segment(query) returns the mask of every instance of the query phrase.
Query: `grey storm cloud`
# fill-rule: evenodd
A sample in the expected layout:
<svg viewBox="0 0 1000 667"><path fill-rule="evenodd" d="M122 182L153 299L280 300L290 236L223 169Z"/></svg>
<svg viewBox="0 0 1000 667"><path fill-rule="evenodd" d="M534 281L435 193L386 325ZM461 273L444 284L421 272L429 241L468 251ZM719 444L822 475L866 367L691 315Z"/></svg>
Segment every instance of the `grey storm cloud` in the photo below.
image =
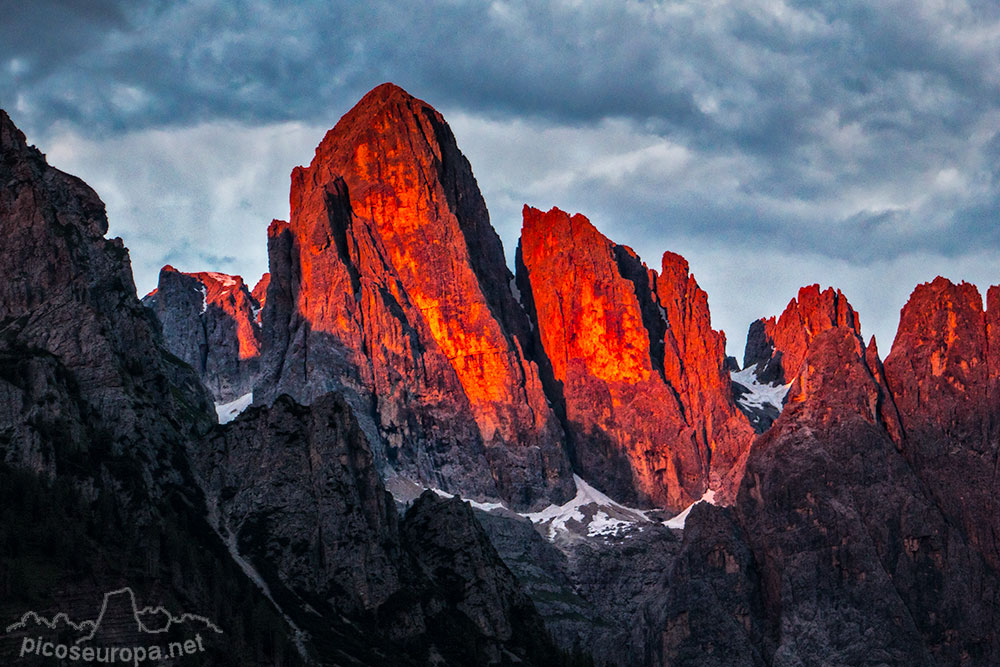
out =
<svg viewBox="0 0 1000 667"><path fill-rule="evenodd" d="M954 10L942 16L920 16L920 3L880 3L880 10L858 2L787 4L775 1L719 3L651 2L469 2L443 0L425 3L106 2L16 3L0 28L6 60L19 59L20 73L7 72L4 87L31 95L41 122L56 120L76 100L78 120L97 129L186 122L214 117L266 120L323 119L330 105L338 109L387 77L443 105L583 122L604 117L627 117L659 126L663 132L680 131L714 148L725 142L764 152L789 150L812 135L807 119L822 109L839 108L846 122L858 117L874 131L896 131L907 137L935 122L964 126L976 115L967 102L996 102L996 47L975 29L991 8ZM950 98L915 107L905 75L921 74ZM131 101L118 89L126 87L140 90Z"/></svg>
<svg viewBox="0 0 1000 667"><path fill-rule="evenodd" d="M587 213L617 240L652 247L726 248L822 259L843 266L867 267L880 260L910 267L940 265L907 257L961 258L988 250L1000 252L1000 4L979 0L857 0L605 1L433 0L426 2L211 2L207 0L136 2L1 2L5 20L0 25L0 103L32 138L62 137L79 150L110 144L122 151L164 142L141 133L176 130L189 139L191 154L213 143L207 132L187 128L254 128L296 123L296 144L306 145L303 128L328 128L369 88L389 79L446 112L482 183L494 220L511 253L521 204L558 205ZM212 188L183 172L183 151L170 157L170 174L196 189L182 209L221 221L240 209L211 210ZM203 241L190 238L156 256L189 256ZM137 180L167 197L155 164ZM113 197L122 211L139 210L122 185ZM133 237L150 250L164 239L144 230ZM239 264L224 247L210 250L225 266ZM218 140L235 156L255 157L227 138ZM287 194L286 170L267 201ZM252 198L254 190L229 183L225 191ZM256 188L270 177L245 166ZM77 162L99 170L100 158L79 158ZM281 132L263 130L254 137L279 137Z"/></svg>

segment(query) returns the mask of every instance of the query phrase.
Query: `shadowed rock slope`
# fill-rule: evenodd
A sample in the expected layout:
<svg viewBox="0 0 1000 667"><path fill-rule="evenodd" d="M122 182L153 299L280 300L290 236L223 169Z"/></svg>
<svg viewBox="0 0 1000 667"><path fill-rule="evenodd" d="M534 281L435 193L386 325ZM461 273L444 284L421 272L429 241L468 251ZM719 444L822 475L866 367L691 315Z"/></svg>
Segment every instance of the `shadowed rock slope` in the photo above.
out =
<svg viewBox="0 0 1000 667"><path fill-rule="evenodd" d="M885 364L885 373L907 434L902 450L943 513L964 531L971 543L994 567L1000 566L1000 508L997 501L1000 489L1000 422L1000 286L989 287L985 312L980 294L974 285L954 284L942 277L916 288L901 313L901 321L892 350Z"/></svg>
<svg viewBox="0 0 1000 667"><path fill-rule="evenodd" d="M917 288L905 308L892 352L883 367L874 340L864 346L856 313L836 289L802 288L781 316L753 324L744 365L754 370L741 397L771 393L773 412L757 437L735 405L722 334L712 330L706 300L682 258L667 252L658 273L599 233L583 216L526 208L514 289L469 167L439 113L393 86L380 86L326 136L310 166L293 172L291 222L273 222L268 233L270 268L262 317L260 403L230 425L214 429L195 455L214 523L239 559L251 566L295 625L309 634L315 654L370 664L394 660L472 664L554 656L545 635L529 629L543 623L558 645L606 665L975 665L1000 663L998 640L996 362L1000 289L989 290L985 312L976 288L940 279ZM660 513L573 505L572 472L622 501L682 509L711 488L728 507L699 504L691 510L682 534L662 524ZM396 475L480 500L500 497L508 505L476 520L466 505L424 493L407 510L387 497L383 487ZM550 505L549 526L540 532L512 512ZM18 400L33 406L46 394L24 380ZM558 514L577 531L553 538ZM68 380L39 361L53 387Z"/></svg>
<svg viewBox="0 0 1000 667"><path fill-rule="evenodd" d="M195 456L218 527L234 551L253 565L275 599L298 627L308 632L318 658L326 665L359 658L366 664L446 664L450 665L561 664L565 657L555 649L533 604L497 554L467 503L426 492L400 517L378 474L370 448L349 407L337 396L329 393L306 408L283 395L269 408L252 408L231 424L218 429Z"/></svg>
<svg viewBox="0 0 1000 667"><path fill-rule="evenodd" d="M901 434L891 393L872 347L866 349L853 329L838 327L825 330L812 341L784 412L752 448L734 510L708 508L693 517L697 523L685 548L700 552L722 537L707 559L674 572L672 614L664 635L664 655L691 656L695 647L728 657L718 664L849 664L966 665L993 664L1000 657L996 626L1000 590L997 573L980 554L957 522L949 519L903 453L916 444ZM728 533L699 544L704 520L724 525L734 511L737 523Z"/></svg>

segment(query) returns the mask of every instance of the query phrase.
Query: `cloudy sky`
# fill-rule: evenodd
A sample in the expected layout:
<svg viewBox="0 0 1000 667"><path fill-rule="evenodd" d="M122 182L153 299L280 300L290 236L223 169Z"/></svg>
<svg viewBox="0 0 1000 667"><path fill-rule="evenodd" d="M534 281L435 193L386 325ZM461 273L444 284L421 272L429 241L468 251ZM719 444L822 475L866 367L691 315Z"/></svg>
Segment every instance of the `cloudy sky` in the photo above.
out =
<svg viewBox="0 0 1000 667"><path fill-rule="evenodd" d="M803 284L841 287L860 314L865 335L875 334L887 354L902 306L914 285L940 275L985 287L1000 282L1000 7L994 0L769 0L583 1L272 2L0 0L0 104L56 166L87 179L108 205L111 230L129 245L140 295L154 287L159 266L240 273L252 284L266 268L266 226L272 217L287 218L289 174L293 166L308 163L320 138L370 87L391 80L438 108L448 119L474 170L509 257L517 243L522 203L585 213L610 238L633 247L653 267L665 249L682 253L709 296L714 325L728 332L730 353L741 356L747 324L756 317L778 313Z"/></svg>

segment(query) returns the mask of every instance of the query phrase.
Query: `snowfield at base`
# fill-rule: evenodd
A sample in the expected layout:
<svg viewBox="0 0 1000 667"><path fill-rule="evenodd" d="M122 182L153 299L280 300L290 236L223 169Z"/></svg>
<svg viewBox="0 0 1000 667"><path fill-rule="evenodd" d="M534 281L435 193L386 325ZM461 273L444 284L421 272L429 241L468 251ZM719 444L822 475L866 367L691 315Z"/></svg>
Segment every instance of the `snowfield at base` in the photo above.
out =
<svg viewBox="0 0 1000 667"><path fill-rule="evenodd" d="M762 408L765 404L773 406L780 412L783 406L783 401L792 384L782 385L759 384L755 373L756 367L751 366L743 370L731 372L732 381L746 388L749 392L739 397L738 402L749 408Z"/></svg>
<svg viewBox="0 0 1000 667"><path fill-rule="evenodd" d="M641 510L624 506L593 487L577 475L573 477L578 491L573 499L562 505L551 505L537 512L518 514L532 522L539 531L551 542L563 537L610 538L627 538L653 524L659 524L675 530L683 530L691 509L700 502L707 502L714 505L715 492L710 490L675 517L662 522L658 516L663 510ZM407 505L423 490L430 490L444 498L452 498L456 495L437 488L430 488L396 476L397 485L387 485L397 500ZM458 497L462 500L471 504L474 508L487 512L499 511L512 512L507 506L500 502L480 502ZM397 484L400 480L414 488L405 490Z"/></svg>
<svg viewBox="0 0 1000 667"><path fill-rule="evenodd" d="M547 536L551 541L559 534L571 531L571 521L585 526L587 537L627 536L631 530L642 531L643 524L658 523L648 515L656 510L642 510L626 507L614 501L588 484L578 476L574 474L574 480L577 486L577 495L569 502L561 506L554 505L535 513L521 514L539 527L548 527ZM660 523L668 528L682 530L692 508L701 501L715 505L715 492L708 489L700 499L686 508L678 515Z"/></svg>
<svg viewBox="0 0 1000 667"><path fill-rule="evenodd" d="M616 536L637 527L638 524L651 522L642 511L625 507L591 486L577 475L573 475L577 490L576 496L566 504L560 506L552 505L538 512L522 514L538 527L548 527L547 536L551 541L560 533L571 532L571 522L586 528L587 537L604 536Z"/></svg>
<svg viewBox="0 0 1000 667"><path fill-rule="evenodd" d="M218 416L218 420L220 424L227 424L233 420L248 407L250 406L253 400L253 393L250 392L228 403L221 404L216 402L216 409Z"/></svg>

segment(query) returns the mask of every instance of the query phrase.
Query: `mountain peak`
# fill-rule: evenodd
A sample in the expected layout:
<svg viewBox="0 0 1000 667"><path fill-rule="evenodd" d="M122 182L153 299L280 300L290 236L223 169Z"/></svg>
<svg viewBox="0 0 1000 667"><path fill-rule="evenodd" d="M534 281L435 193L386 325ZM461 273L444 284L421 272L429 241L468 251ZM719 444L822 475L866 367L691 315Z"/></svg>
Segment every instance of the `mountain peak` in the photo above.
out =
<svg viewBox="0 0 1000 667"><path fill-rule="evenodd" d="M792 299L780 316L759 320L751 324L744 357L744 368L757 364L760 381L789 383L800 369L812 340L821 333L831 328L842 327L853 331L856 336L860 336L860 319L840 290L829 287L822 291L817 283L799 289L797 297Z"/></svg>
<svg viewBox="0 0 1000 667"><path fill-rule="evenodd" d="M663 276L671 275L682 276L686 279L690 271L689 263L684 257L674 252L667 251L662 255L661 266L661 272Z"/></svg>
<svg viewBox="0 0 1000 667"><path fill-rule="evenodd" d="M749 427L732 406L728 378L723 374L724 338L710 328L707 297L688 272L687 262L677 254L666 253L662 277L647 267L633 250L609 240L582 214L572 216L556 207L544 212L526 205L518 261L518 280L535 314L540 346L545 350L573 444L578 472L620 502L651 503L678 510L701 497L709 481L709 450L721 477L739 456L738 450L750 440ZM708 427L692 428L693 421Z"/></svg>
<svg viewBox="0 0 1000 667"><path fill-rule="evenodd" d="M385 82L375 87L365 94L354 108L364 107L370 105L392 101L410 102L417 99L401 87L394 83L390 82Z"/></svg>
<svg viewBox="0 0 1000 667"><path fill-rule="evenodd" d="M1000 330L1000 307L995 286L987 291L988 308L984 311L981 293L976 286L965 282L957 284L940 276L916 287L900 313L899 328L884 367L906 435L901 448L944 512L963 527L971 542L995 568L1000 562L1000 515L996 511L996 460L1000 449L996 416L1000 410L1000 347L997 335Z"/></svg>
<svg viewBox="0 0 1000 667"><path fill-rule="evenodd" d="M365 166L370 167L369 180L375 180L378 167L389 161L399 163L414 155L430 154L442 160L442 143L458 153L457 145L443 117L429 104L414 97L395 84L384 83L369 92L328 131L318 146L310 168L315 174L319 169L328 181L335 175L343 175L352 193L356 184L351 177L361 166L360 175L366 176Z"/></svg>
<svg viewBox="0 0 1000 667"><path fill-rule="evenodd" d="M269 230L270 282L263 319L276 332L264 372L279 376L263 382L261 401L284 390L304 402L343 384L357 390L357 405L379 404L378 424L388 438L387 455L402 474L469 497L501 497L518 507L563 500L574 495L568 460L561 448L562 430L546 401L536 367L526 355L530 324L511 290L512 277L471 168L441 113L391 83L373 89L324 136L310 165L292 171L289 224L273 223ZM455 459L466 459L468 466L453 466Z"/></svg>
<svg viewBox="0 0 1000 667"><path fill-rule="evenodd" d="M5 153L9 150L18 148L22 150L27 147L26 138L24 134L15 125L10 117L5 110L0 109L0 152Z"/></svg>
<svg viewBox="0 0 1000 667"><path fill-rule="evenodd" d="M939 276L932 281L917 286L901 310L899 327L886 366L901 411L910 419L924 418L945 423L954 416L953 411L965 412L968 407L981 404L986 400L989 378L988 363L991 352L988 343L987 313L983 311L982 297L976 286L965 282L958 284ZM996 313L989 313L991 320Z"/></svg>

